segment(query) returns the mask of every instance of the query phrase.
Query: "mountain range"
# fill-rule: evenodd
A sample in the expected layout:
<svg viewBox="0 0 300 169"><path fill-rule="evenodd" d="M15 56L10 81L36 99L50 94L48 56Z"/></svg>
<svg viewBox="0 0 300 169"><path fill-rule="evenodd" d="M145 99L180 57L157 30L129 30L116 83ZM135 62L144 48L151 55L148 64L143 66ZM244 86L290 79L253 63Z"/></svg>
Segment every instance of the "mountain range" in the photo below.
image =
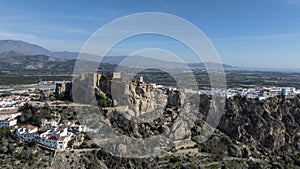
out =
<svg viewBox="0 0 300 169"><path fill-rule="evenodd" d="M2 70L17 69L49 69L58 68L56 65L63 67L71 67L67 64L71 64L74 65L80 53L78 52L70 52L66 51L58 52L53 52L49 50L38 45L19 40L0 40L0 66ZM96 58L98 59L102 59L102 63L106 64L106 63L110 64L119 65L121 62L123 66L128 66L137 65L134 67L157 66L169 68L182 68L186 66L182 63L168 61L140 56L132 56L128 59L124 59L128 56L119 56L101 57L96 55L81 53L82 58L92 58L92 60ZM203 63L189 63L188 66L193 69L204 69L205 67ZM235 67L229 65L223 64L223 69L235 69ZM216 63L206 63L205 66L216 66Z"/></svg>

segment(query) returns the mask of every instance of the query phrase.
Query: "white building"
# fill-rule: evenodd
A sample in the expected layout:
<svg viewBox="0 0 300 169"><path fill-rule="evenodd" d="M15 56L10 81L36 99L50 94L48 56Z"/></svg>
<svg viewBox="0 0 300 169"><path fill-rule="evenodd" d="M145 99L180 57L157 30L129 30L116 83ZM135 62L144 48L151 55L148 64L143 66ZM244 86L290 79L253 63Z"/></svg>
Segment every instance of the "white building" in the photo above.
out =
<svg viewBox="0 0 300 169"><path fill-rule="evenodd" d="M263 96L259 96L258 100L259 98L259 102L260 101L267 99Z"/></svg>
<svg viewBox="0 0 300 169"><path fill-rule="evenodd" d="M238 91L232 90L230 90L230 89L226 91L226 95L227 99L235 97L239 95L237 92Z"/></svg>
<svg viewBox="0 0 300 169"><path fill-rule="evenodd" d="M0 125L1 129L3 127L12 127L16 125L17 123L17 119L9 118L8 119L2 120L0 120Z"/></svg>
<svg viewBox="0 0 300 169"><path fill-rule="evenodd" d="M247 93L246 98L251 99L255 99L259 97L260 96L256 93Z"/></svg>
<svg viewBox="0 0 300 169"><path fill-rule="evenodd" d="M73 134L68 132L67 133L67 128L60 128L62 129L54 130L48 130L42 133L40 133L39 137L35 138L36 141L41 144L51 148L60 149L65 149L67 146L67 144L70 140Z"/></svg>
<svg viewBox="0 0 300 169"><path fill-rule="evenodd" d="M13 119L22 114L20 113L22 112L18 112L18 108L13 108L10 110L0 111L0 120L4 120L10 118L8 119Z"/></svg>
<svg viewBox="0 0 300 169"><path fill-rule="evenodd" d="M71 132L70 135L66 136L62 136L57 139L56 149L65 149L66 148L69 141L70 141L72 134Z"/></svg>
<svg viewBox="0 0 300 169"><path fill-rule="evenodd" d="M86 131L86 127L82 125L73 124L69 123L67 123L66 126L68 129L68 131L72 131L85 132Z"/></svg>
<svg viewBox="0 0 300 169"><path fill-rule="evenodd" d="M281 93L282 95L287 96L291 96L295 95L296 91L296 88L292 87L284 87L283 89L282 87Z"/></svg>
<svg viewBox="0 0 300 169"><path fill-rule="evenodd" d="M20 115L22 114L19 111L18 113L18 109L11 109L13 110L0 111L0 127L12 127L16 125L17 124L17 120L15 118Z"/></svg>
<svg viewBox="0 0 300 169"><path fill-rule="evenodd" d="M58 124L55 120L50 120L50 121L46 119L44 120L42 125L46 128L48 129L52 129L56 127Z"/></svg>
<svg viewBox="0 0 300 169"><path fill-rule="evenodd" d="M18 136L22 136L24 134L30 134L34 133L38 131L38 127L31 125L23 125L25 126L20 126L16 129L16 133Z"/></svg>
<svg viewBox="0 0 300 169"><path fill-rule="evenodd" d="M53 123L53 121L49 122L46 122L46 125L39 129L39 131L37 127L30 125L23 126L19 126L16 130L16 134L24 140L29 141L33 140L40 144L41 144L50 148L59 149L64 149L67 147L67 143L72 139L73 133L72 132L68 132L68 127L64 126L66 125L61 125L55 126L56 123ZM81 125L75 125L73 126L74 128L72 129L80 130Z"/></svg>

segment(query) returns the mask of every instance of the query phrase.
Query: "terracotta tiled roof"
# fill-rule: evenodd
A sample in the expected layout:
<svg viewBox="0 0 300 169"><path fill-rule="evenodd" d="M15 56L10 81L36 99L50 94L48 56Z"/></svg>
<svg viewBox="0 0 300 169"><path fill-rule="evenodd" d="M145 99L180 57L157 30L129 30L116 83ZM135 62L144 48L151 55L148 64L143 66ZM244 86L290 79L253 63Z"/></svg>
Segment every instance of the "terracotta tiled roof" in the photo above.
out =
<svg viewBox="0 0 300 169"><path fill-rule="evenodd" d="M66 136L62 136L57 139L59 140L65 140Z"/></svg>
<svg viewBox="0 0 300 169"><path fill-rule="evenodd" d="M23 126L19 126L19 128L26 128L32 130L38 127L31 125L25 125Z"/></svg>
<svg viewBox="0 0 300 169"><path fill-rule="evenodd" d="M0 111L0 114L13 114L18 113L18 108L16 108L12 109L3 111Z"/></svg>
<svg viewBox="0 0 300 169"><path fill-rule="evenodd" d="M52 137L51 137L47 140L57 140L54 136Z"/></svg>

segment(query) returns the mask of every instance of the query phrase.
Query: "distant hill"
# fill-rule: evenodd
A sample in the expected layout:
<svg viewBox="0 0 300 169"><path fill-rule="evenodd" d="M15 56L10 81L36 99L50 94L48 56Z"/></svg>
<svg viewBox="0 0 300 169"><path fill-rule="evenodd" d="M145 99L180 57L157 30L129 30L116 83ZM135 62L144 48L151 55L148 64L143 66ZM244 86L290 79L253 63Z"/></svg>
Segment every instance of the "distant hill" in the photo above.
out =
<svg viewBox="0 0 300 169"><path fill-rule="evenodd" d="M135 67L154 66L159 66L167 68L184 68L187 66L192 69L204 69L206 68L205 65L208 67L213 68L217 66L220 66L220 64L211 62L201 63L186 63L188 64L178 62L166 61L160 60L155 58L151 58L140 56L135 55L133 56L129 56L131 57L127 60L126 56L120 56L104 57L102 61L102 63L108 63L115 64L119 65L121 62L124 66L130 66L135 65ZM227 70L234 70L239 68L226 64L222 64L223 68ZM126 61L123 64L122 62Z"/></svg>
<svg viewBox="0 0 300 169"><path fill-rule="evenodd" d="M134 55L129 57L125 56L114 56L104 57L101 62L104 63L108 63L125 66L137 67L141 68L149 66L155 67L174 68L183 68L187 66L183 63L169 61L165 61L154 58L147 57L136 55Z"/></svg>
<svg viewBox="0 0 300 169"><path fill-rule="evenodd" d="M22 56L18 56L0 57L0 66L1 70L29 70L27 69L36 70L48 70L50 71L55 70L64 72L67 71L72 71L76 60L66 60L53 57L51 57L44 55L24 55Z"/></svg>
<svg viewBox="0 0 300 169"><path fill-rule="evenodd" d="M4 53L13 51L17 53L20 53L26 55L33 55L42 54L47 55L50 51L40 46L36 45L26 42L22 41L8 40L0 40L0 53Z"/></svg>
<svg viewBox="0 0 300 169"><path fill-rule="evenodd" d="M74 59L78 59L78 58L80 54L81 59L94 60L98 60L102 57L96 55L83 53L76 52L72 52L64 51L62 52L50 52L48 55L50 56L59 58L64 59L70 60Z"/></svg>
<svg viewBox="0 0 300 169"><path fill-rule="evenodd" d="M208 67L214 68L212 67L220 66L220 64L211 62L206 62L205 64L203 63L189 63L188 66L193 69L205 69L205 65ZM238 67L236 67L226 64L222 64L223 68L226 70L238 69Z"/></svg>
<svg viewBox="0 0 300 169"><path fill-rule="evenodd" d="M22 41L10 40L0 40L0 64L2 69L11 66L18 67L18 65L24 68L27 67L31 67L35 69L39 67L43 67L49 63L48 67L52 67L49 65L53 65L57 62L59 64L64 63L68 63L68 60L76 60L80 54L82 59L91 61L100 60L101 56L90 54L81 54L78 52L70 52L66 51L60 52L52 52L47 49L37 45ZM127 61L122 65L125 66L141 67L150 66L162 66L165 68L183 68L187 66L183 63L176 62L170 61L164 61L159 59L140 56L131 56L130 58L126 58L126 56L111 56L102 58L102 63L106 63L118 65L122 62ZM188 66L193 69L205 69L204 63L187 63ZM224 69L235 69L237 68L229 65L223 64ZM217 63L206 63L206 66L213 67L217 65ZM26 67L25 63L28 64ZM8 58L7 60L3 58Z"/></svg>
<svg viewBox="0 0 300 169"><path fill-rule="evenodd" d="M14 51L8 51L10 52L6 52L0 53L0 58L5 58L15 56L23 56L26 54L16 52Z"/></svg>

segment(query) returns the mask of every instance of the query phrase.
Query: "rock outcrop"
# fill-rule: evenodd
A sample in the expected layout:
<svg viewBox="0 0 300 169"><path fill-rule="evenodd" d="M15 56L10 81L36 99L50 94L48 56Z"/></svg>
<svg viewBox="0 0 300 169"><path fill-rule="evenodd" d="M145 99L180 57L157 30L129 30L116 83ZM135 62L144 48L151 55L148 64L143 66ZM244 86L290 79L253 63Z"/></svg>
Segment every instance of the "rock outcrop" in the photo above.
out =
<svg viewBox="0 0 300 169"><path fill-rule="evenodd" d="M288 153L292 151L299 151L298 142L299 144L300 124L300 96L287 99L283 97L276 97L270 98L264 101L250 100L243 98L237 98L227 101L225 114L220 122L218 129L232 138L249 146L250 148L255 149L265 155L270 155L277 152ZM282 150L288 147L289 151L284 151Z"/></svg>

